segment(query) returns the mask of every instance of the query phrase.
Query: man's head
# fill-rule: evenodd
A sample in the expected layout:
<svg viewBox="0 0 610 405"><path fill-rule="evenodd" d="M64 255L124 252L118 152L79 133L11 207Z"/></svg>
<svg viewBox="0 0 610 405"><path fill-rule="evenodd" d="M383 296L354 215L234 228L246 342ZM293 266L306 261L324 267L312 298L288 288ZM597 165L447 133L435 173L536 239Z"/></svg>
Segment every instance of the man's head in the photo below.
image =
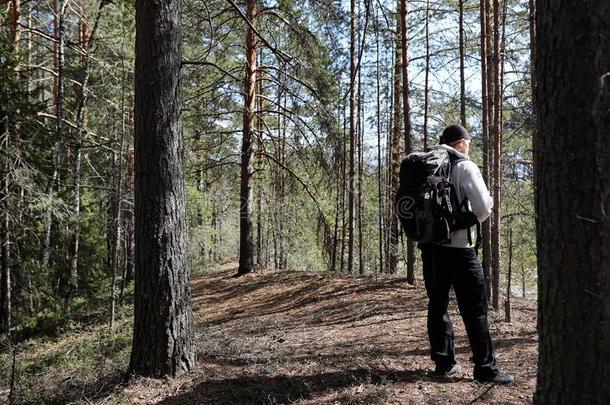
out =
<svg viewBox="0 0 610 405"><path fill-rule="evenodd" d="M442 135L439 140L439 144L446 144L452 147L458 151L467 155L468 155L469 151L470 140L470 136L465 128L459 125L451 125L444 130Z"/></svg>

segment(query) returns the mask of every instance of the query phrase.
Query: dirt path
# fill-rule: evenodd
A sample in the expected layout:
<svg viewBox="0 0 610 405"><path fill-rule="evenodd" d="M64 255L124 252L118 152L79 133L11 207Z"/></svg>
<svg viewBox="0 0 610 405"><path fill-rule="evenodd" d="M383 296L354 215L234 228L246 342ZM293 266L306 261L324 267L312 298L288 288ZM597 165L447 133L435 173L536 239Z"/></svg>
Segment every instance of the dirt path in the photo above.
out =
<svg viewBox="0 0 610 405"><path fill-rule="evenodd" d="M236 279L231 276L236 272L231 263L219 273L196 279L193 284L193 298L197 331L198 367L194 374L168 382L161 389L155 380L141 380L123 392L140 403L161 400L163 404L248 404L252 403L347 404L405 404L472 403L530 403L535 384L537 336L535 332L535 302L514 299L513 324L502 322L503 315L491 313L491 327L499 365L516 376L516 384L506 387L473 383L468 344L454 301L450 303L456 335L457 356L464 370L458 377L444 382L432 380L425 373L431 369L426 332L426 297L423 287L407 287L405 279L393 277L371 277L353 278L289 272L256 274Z"/></svg>

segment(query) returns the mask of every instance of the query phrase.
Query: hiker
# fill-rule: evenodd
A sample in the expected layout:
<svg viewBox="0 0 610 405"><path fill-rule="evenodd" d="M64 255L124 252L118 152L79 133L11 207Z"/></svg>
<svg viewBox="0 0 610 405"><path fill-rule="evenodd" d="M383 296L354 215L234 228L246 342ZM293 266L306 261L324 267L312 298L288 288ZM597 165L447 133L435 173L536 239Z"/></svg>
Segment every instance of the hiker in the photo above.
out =
<svg viewBox="0 0 610 405"><path fill-rule="evenodd" d="M473 240L481 222L485 221L490 215L493 204L492 199L477 165L468 158L470 137L466 129L458 125L451 125L444 130L438 146L432 147L446 149L451 159L457 162L452 167L449 178L454 187L460 210L465 211L475 225L453 231L449 236L449 241L418 244L422 252L423 270L426 290L429 298L427 326L431 349L431 357L436 365L433 376L444 377L451 376L461 371L461 367L456 361L455 356L453 328L447 311L450 288L453 286L459 309L465 325L472 352L475 380L482 383L489 382L504 384L511 384L514 380L513 376L499 372L494 357L487 316L487 297L483 270L478 260ZM476 235L478 243L480 235Z"/></svg>

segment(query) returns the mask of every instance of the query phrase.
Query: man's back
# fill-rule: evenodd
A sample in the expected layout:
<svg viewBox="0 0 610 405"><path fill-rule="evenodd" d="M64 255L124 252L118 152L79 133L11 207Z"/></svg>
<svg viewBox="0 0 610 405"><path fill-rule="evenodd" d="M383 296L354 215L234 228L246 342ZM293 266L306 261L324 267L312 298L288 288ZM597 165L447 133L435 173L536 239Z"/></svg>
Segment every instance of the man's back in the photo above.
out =
<svg viewBox="0 0 610 405"><path fill-rule="evenodd" d="M451 173L450 180L456 190L456 194L457 198L460 203L466 198L468 199L468 207L475 215L480 222L484 221L489 217L493 204L493 200L484 182L481 172L475 163L469 160L468 156L457 151L452 147L445 145L436 146L447 149L449 153L458 158L465 159L455 164ZM468 241L468 229L460 229L450 234L451 242L443 245L450 247L461 248L474 247ZM471 241L475 242L476 236L476 228L470 227Z"/></svg>

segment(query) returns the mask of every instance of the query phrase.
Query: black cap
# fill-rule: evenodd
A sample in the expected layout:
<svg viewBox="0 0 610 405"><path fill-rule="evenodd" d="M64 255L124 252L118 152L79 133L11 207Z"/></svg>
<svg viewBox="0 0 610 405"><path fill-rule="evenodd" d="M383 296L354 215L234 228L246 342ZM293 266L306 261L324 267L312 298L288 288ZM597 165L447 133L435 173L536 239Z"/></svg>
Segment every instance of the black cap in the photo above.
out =
<svg viewBox="0 0 610 405"><path fill-rule="evenodd" d="M439 144L450 144L457 141L462 139L469 140L471 139L469 133L465 128L460 125L451 125L444 130L442 135L439 140Z"/></svg>

